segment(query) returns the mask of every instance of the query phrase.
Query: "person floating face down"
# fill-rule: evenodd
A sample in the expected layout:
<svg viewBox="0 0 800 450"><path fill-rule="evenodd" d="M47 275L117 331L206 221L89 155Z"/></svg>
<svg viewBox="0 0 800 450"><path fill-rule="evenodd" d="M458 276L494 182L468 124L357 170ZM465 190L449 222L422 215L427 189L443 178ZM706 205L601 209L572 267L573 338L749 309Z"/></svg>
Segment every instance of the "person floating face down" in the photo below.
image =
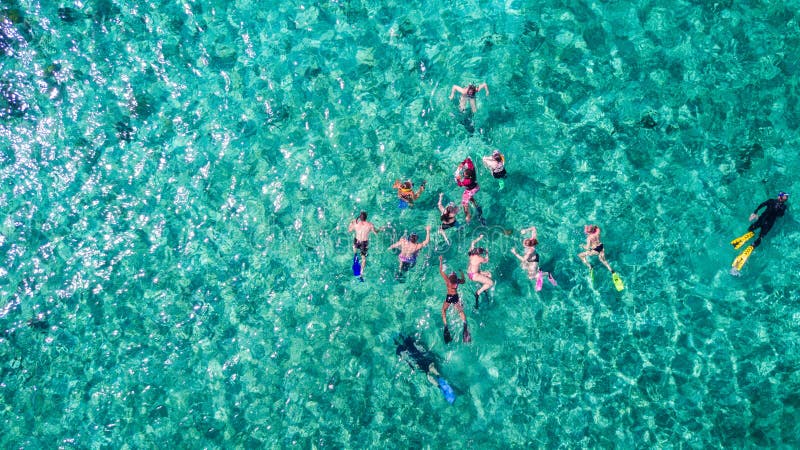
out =
<svg viewBox="0 0 800 450"><path fill-rule="evenodd" d="M494 282L492 278L492 274L488 271L480 271L481 264L489 262L488 251L480 247L475 247L476 243L483 239L484 235L481 234L479 237L472 241L468 253L469 260L467 270L467 276L470 280L482 284L475 293L475 308L479 308L479 300L480 294L494 286Z"/></svg>
<svg viewBox="0 0 800 450"><path fill-rule="evenodd" d="M504 155L498 150L494 150L491 156L486 156L482 157L483 164L491 171L493 178L499 179L506 178L507 174L506 170L504 165L505 161Z"/></svg>
<svg viewBox="0 0 800 450"><path fill-rule="evenodd" d="M475 98L477 94L482 90L485 90L487 98L489 95L489 90L488 86L485 82L476 86L475 84L470 84L464 87L453 84L449 98L452 100L457 92L461 94L459 102L459 109L461 112L465 112L467 102L469 102L472 113L477 112L477 106Z"/></svg>
<svg viewBox="0 0 800 450"><path fill-rule="evenodd" d="M447 311L451 305L456 308L463 322L462 336L463 342L467 343L471 342L471 336L468 330L467 320L463 309L463 305L459 297L457 290L459 284L465 283L463 272L460 279L454 271L448 275L444 272L443 257L439 256L439 265L440 275L443 279L446 286L447 294L441 311L444 329L444 339L445 343L449 343L452 339L447 321Z"/></svg>
<svg viewBox="0 0 800 450"><path fill-rule="evenodd" d="M348 232L354 232L353 251L355 253L361 252L361 277L363 277L365 268L369 243L368 241L370 233L377 235L377 231L372 223L367 220L367 214L365 211L361 211L357 219L351 221L348 227Z"/></svg>
<svg viewBox="0 0 800 450"><path fill-rule="evenodd" d="M404 361L414 370L422 370L430 383L439 388L448 403L453 404L456 399L456 394L452 388L436 368L436 357L421 344L412 337L400 334L395 338L396 350L396 354L400 359Z"/></svg>
<svg viewBox="0 0 800 450"><path fill-rule="evenodd" d="M424 241L418 244L418 237L415 232L411 234L407 240L404 236L388 248L391 249L400 248L400 254L398 255L399 263L399 273L402 274L406 272L416 264L418 253L421 249L428 245L430 238L430 225L426 225L426 237Z"/></svg>
<svg viewBox="0 0 800 450"><path fill-rule="evenodd" d="M413 184L410 180L403 182L396 180L392 187L397 190L399 201L398 205L400 209L404 209L410 206L413 206L414 201L418 199L424 190L426 183L425 179L421 182L420 187L416 193L413 189Z"/></svg>
<svg viewBox="0 0 800 450"><path fill-rule="evenodd" d="M778 218L783 216L787 208L787 202L789 195L784 192L779 192L777 198L767 200L758 205L749 218L750 221L756 221L748 227L748 231L743 235L731 241L734 249L738 249L746 243L751 238L755 235L755 230L760 229L759 234L754 243L746 247L735 259L732 264L732 274L737 275L749 258L755 248L759 246L763 238L771 229ZM759 217L758 212L761 208L765 208Z"/></svg>
<svg viewBox="0 0 800 450"><path fill-rule="evenodd" d="M600 261L612 274L615 273L605 258L604 246L600 240L600 228L595 225L585 225L584 230L587 237L584 247L586 251L583 252L578 255L584 264L591 270L593 269L588 260L589 256L597 255Z"/></svg>
<svg viewBox="0 0 800 450"><path fill-rule="evenodd" d="M474 164L468 156L463 162L459 164L454 175L457 185L464 188L461 202L466 218L466 223L471 221L470 202L480 213L480 207L474 197L476 193L481 189L477 182L477 178Z"/></svg>
<svg viewBox="0 0 800 450"><path fill-rule="evenodd" d="M536 226L521 230L522 234L530 231L531 237L523 239L523 243L524 251L523 255L518 254L512 247L511 251L517 258L520 262L522 267L527 273L530 280L536 280L536 291L540 290L542 286L542 281L545 274L548 276L548 280L552 285L556 286L557 284L551 273L541 271L539 264L539 255L536 250L538 243Z"/></svg>
<svg viewBox="0 0 800 450"><path fill-rule="evenodd" d="M449 246L450 243L444 231L451 228L457 228L459 225L457 219L458 208L451 203L445 207L442 203L444 193L440 193L437 206L441 214L440 218L441 224L438 232Z"/></svg>
<svg viewBox="0 0 800 450"><path fill-rule="evenodd" d="M777 198L773 199L768 199L760 204L749 217L750 221L756 220L748 228L748 232L753 232L759 228L759 235L752 245L754 248L759 246L763 237L769 232L778 218L783 216L787 209L787 202L789 195L785 192L779 192ZM759 217L758 212L761 208L765 208Z"/></svg>

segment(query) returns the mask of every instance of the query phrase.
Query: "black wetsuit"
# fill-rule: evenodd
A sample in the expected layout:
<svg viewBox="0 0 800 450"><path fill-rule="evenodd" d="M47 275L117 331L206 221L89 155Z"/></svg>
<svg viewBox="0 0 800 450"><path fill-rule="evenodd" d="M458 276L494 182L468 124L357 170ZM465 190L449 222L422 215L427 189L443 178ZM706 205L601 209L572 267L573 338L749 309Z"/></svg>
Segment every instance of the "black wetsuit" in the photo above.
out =
<svg viewBox="0 0 800 450"><path fill-rule="evenodd" d="M757 247L761 242L762 237L768 233L778 218L783 216L787 208L787 204L776 199L770 199L760 204L755 210L753 214L758 214L758 211L763 207L767 207L758 218L748 229L750 231L754 231L758 228L760 229L759 236L753 244L753 247Z"/></svg>
<svg viewBox="0 0 800 450"><path fill-rule="evenodd" d="M400 336L402 342L398 344L396 351L397 355L403 356L412 368L411 361L413 361L418 367L426 373L428 373L431 364L435 363L435 360L432 354L425 349L419 347L412 337L404 336ZM406 352L406 356L402 354Z"/></svg>

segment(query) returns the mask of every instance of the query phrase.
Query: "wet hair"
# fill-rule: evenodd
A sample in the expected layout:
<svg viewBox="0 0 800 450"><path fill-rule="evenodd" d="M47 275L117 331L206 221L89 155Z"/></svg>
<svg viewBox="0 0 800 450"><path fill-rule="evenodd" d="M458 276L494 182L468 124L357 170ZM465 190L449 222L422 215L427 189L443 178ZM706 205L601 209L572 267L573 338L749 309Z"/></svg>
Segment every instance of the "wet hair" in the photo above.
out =
<svg viewBox="0 0 800 450"><path fill-rule="evenodd" d="M367 214L365 211L361 211L358 217L359 220L362 221L366 221L367 219Z"/></svg>
<svg viewBox="0 0 800 450"><path fill-rule="evenodd" d="M417 243L418 239L418 235L416 233L412 233L409 237L409 241L413 243Z"/></svg>
<svg viewBox="0 0 800 450"><path fill-rule="evenodd" d="M451 272L453 273L450 273L448 278L451 283L454 284L464 284L466 280L458 278L457 274L455 272Z"/></svg>
<svg viewBox="0 0 800 450"><path fill-rule="evenodd" d="M501 154L499 153L494 153L493 155L493 159L496 161L501 162L502 160L503 159Z"/></svg>
<svg viewBox="0 0 800 450"><path fill-rule="evenodd" d="M449 205L445 208L445 212L440 216L440 220L443 221L448 220L455 217L454 216L458 210L455 206L451 205Z"/></svg>
<svg viewBox="0 0 800 450"><path fill-rule="evenodd" d="M538 245L538 240L534 238L523 239L523 245L527 247L533 247L537 245Z"/></svg>
<svg viewBox="0 0 800 450"><path fill-rule="evenodd" d="M482 255L487 253L486 249L485 249L481 247L476 247L468 252L469 257L470 256L475 255Z"/></svg>
<svg viewBox="0 0 800 450"><path fill-rule="evenodd" d="M475 171L472 169L468 168L464 170L463 174L465 178L475 179Z"/></svg>
<svg viewBox="0 0 800 450"><path fill-rule="evenodd" d="M407 189L411 189L413 185L412 185L411 181L406 181L402 183L401 182L401 187Z"/></svg>
<svg viewBox="0 0 800 450"><path fill-rule="evenodd" d="M588 225L585 227L585 231L588 233L592 233L596 232L599 228L595 225Z"/></svg>
<svg viewBox="0 0 800 450"><path fill-rule="evenodd" d="M469 95L474 94L477 92L477 88L474 84L470 84L467 88L467 94Z"/></svg>

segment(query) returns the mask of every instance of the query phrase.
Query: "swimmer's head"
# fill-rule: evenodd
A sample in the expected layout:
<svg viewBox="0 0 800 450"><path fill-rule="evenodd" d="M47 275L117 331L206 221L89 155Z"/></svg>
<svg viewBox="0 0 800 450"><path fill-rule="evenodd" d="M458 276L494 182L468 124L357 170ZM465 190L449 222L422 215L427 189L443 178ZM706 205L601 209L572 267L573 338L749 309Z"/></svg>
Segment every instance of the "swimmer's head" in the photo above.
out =
<svg viewBox="0 0 800 450"><path fill-rule="evenodd" d="M473 249L468 252L468 255L472 256L473 255L483 255L487 253L486 249L485 249L481 247L478 247Z"/></svg>
<svg viewBox="0 0 800 450"><path fill-rule="evenodd" d="M779 201L784 202L787 200L788 200L789 194L785 192L781 191L782 192L779 192L777 197Z"/></svg>
<svg viewBox="0 0 800 450"><path fill-rule="evenodd" d="M458 209L452 202L448 204L446 208L447 213L452 214L452 213L456 213L458 210Z"/></svg>
<svg viewBox="0 0 800 450"><path fill-rule="evenodd" d="M527 247L533 247L537 245L538 245L538 240L534 238L523 239L523 245Z"/></svg>
<svg viewBox="0 0 800 450"><path fill-rule="evenodd" d="M451 272L448 278L451 284L460 284L464 283L464 280L458 278L457 274L455 272Z"/></svg>
<svg viewBox="0 0 800 450"><path fill-rule="evenodd" d="M413 185L412 185L411 181L406 181L401 184L401 186L402 188L407 189L411 189Z"/></svg>
<svg viewBox="0 0 800 450"><path fill-rule="evenodd" d="M468 168L464 170L464 177L472 179L476 178L475 177L475 171L472 169L470 169Z"/></svg>
<svg viewBox="0 0 800 450"><path fill-rule="evenodd" d="M409 241L413 243L417 243L418 239L418 235L416 233L412 233L409 237Z"/></svg>
<svg viewBox="0 0 800 450"><path fill-rule="evenodd" d="M499 162L503 159L502 155L498 150L494 150L492 156L494 160Z"/></svg>
<svg viewBox="0 0 800 450"><path fill-rule="evenodd" d="M586 225L584 228L584 232L587 234L591 234L596 232L598 229L599 228L595 225Z"/></svg>
<svg viewBox="0 0 800 450"><path fill-rule="evenodd" d="M365 211L361 211L358 217L358 220L362 221L366 221L367 219L367 214Z"/></svg>
<svg viewBox="0 0 800 450"><path fill-rule="evenodd" d="M477 88L474 84L470 84L467 88L467 94L469 95L473 95L477 92Z"/></svg>

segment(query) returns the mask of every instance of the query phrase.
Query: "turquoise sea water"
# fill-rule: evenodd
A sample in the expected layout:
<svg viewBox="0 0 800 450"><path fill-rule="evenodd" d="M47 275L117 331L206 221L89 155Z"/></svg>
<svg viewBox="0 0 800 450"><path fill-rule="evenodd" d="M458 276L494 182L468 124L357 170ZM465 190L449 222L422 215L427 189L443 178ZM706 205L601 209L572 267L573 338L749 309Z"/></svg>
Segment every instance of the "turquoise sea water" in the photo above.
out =
<svg viewBox="0 0 800 450"><path fill-rule="evenodd" d="M798 125L800 18L796 4L773 2L660 2L448 1L426 2L87 1L55 2L4 0L0 13L0 319L0 448L271 448L792 447L800 445L800 305L797 285L800 239L793 203L738 276L730 276L731 239L745 232L751 209L780 190L799 193ZM496 147L506 154L509 176L502 191L483 168L478 171L486 225L468 224L448 247L435 236L403 283L395 281L396 256L386 248L404 233L438 225L437 193L456 201L461 197L451 175L462 158L486 156ZM465 302L473 343L460 343L460 320L451 312L455 343L443 344L440 312L445 289L436 266L441 254L449 268L465 269L468 242L483 232L496 284L478 311ZM437 366L459 395L451 407L423 375L396 357L393 336L412 334L437 356ZM537 225L543 265L560 283L536 293L509 249L521 250L520 228ZM586 222L601 225L608 259L627 284L619 293L597 261L593 283L578 258ZM364 284L352 277L350 221L362 208L383 232L371 240ZM486 80L491 95L478 94L478 113L467 119L448 96L452 85ZM398 178L426 179L428 188L413 209L400 211L390 184ZM475 284L460 288L467 300Z"/></svg>

